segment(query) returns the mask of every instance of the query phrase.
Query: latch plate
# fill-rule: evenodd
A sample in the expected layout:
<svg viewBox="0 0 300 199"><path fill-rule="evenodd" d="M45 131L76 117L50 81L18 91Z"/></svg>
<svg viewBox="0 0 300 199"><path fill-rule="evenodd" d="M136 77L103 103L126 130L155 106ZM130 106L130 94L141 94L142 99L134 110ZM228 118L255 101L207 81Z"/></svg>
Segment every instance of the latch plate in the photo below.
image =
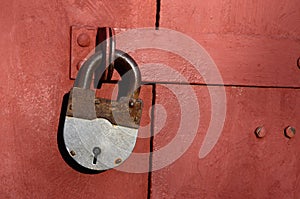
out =
<svg viewBox="0 0 300 199"><path fill-rule="evenodd" d="M93 54L95 50L96 43L97 27L90 26L86 26L74 25L75 26L71 26L71 46L70 67L70 79L75 79L80 68L83 63L88 57L89 54Z"/></svg>

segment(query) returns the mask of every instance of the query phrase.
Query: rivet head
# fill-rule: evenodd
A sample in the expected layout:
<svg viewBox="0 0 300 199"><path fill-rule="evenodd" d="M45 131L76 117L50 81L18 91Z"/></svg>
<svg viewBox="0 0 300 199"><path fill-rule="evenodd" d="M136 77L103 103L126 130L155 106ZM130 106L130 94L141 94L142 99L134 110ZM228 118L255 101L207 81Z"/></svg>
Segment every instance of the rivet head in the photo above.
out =
<svg viewBox="0 0 300 199"><path fill-rule="evenodd" d="M123 161L121 160L123 159L119 158L115 160L115 164L119 164Z"/></svg>
<svg viewBox="0 0 300 199"><path fill-rule="evenodd" d="M75 151L71 150L70 153L73 157L74 156L76 155Z"/></svg>
<svg viewBox="0 0 300 199"><path fill-rule="evenodd" d="M257 138L262 138L266 136L266 130L262 125L261 127L257 127L255 131L255 134Z"/></svg>
<svg viewBox="0 0 300 199"><path fill-rule="evenodd" d="M294 127L290 126L289 125L286 129L285 127L284 135L288 138L293 138L294 137L296 133L296 129Z"/></svg>
<svg viewBox="0 0 300 199"><path fill-rule="evenodd" d="M85 33L81 33L77 38L77 42L79 46L84 47L88 47L90 44L90 37L89 35Z"/></svg>

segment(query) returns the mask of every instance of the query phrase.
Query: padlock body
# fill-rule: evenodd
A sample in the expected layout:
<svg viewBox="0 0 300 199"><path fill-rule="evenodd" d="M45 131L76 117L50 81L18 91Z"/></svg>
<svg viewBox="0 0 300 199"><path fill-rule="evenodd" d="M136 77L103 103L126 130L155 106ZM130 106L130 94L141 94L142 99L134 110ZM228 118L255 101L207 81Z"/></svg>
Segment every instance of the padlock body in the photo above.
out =
<svg viewBox="0 0 300 199"><path fill-rule="evenodd" d="M65 121L64 136L64 140L66 148L72 158L79 164L84 167L88 169L100 171L107 170L118 166L129 157L133 150L137 139L138 129L114 125L113 125L107 120L102 118L98 118L93 120L89 120L72 117L67 116ZM95 162L95 155L92 150L98 147L101 151L100 153L96 158Z"/></svg>
<svg viewBox="0 0 300 199"><path fill-rule="evenodd" d="M90 103L91 97L87 98L88 102L84 102L85 98L81 98L74 94L75 92L80 94L80 97L83 92L90 92L88 91L77 91L81 88L73 88L70 94L67 111L65 119L63 135L64 143L69 156L77 163L83 167L91 170L100 171L111 169L120 165L129 157L133 150L136 142L142 111L142 101L126 97L121 97L118 101L99 98L94 98L93 102L96 118L80 118L82 115L90 117L90 114L85 114L78 104ZM95 148L99 150L100 148L100 153L95 155L94 150Z"/></svg>

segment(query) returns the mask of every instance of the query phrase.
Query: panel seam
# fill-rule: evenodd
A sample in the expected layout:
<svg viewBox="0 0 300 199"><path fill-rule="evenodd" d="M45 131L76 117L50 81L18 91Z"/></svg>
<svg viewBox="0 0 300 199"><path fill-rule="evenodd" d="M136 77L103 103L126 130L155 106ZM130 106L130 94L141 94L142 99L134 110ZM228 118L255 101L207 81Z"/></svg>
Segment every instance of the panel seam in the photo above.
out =
<svg viewBox="0 0 300 199"><path fill-rule="evenodd" d="M156 0L156 14L155 29L158 30L159 30L160 24L160 18L161 4L161 0Z"/></svg>
<svg viewBox="0 0 300 199"><path fill-rule="evenodd" d="M164 81L158 82L151 82L143 81L143 85L151 85L155 84L168 85L186 85L199 86L216 87L232 87L249 88L257 88L274 89L293 89L297 90L300 89L300 87L296 86L274 86L252 85L248 85L230 84L213 84L197 83L173 82L162 82Z"/></svg>
<svg viewBox="0 0 300 199"><path fill-rule="evenodd" d="M150 127L150 147L149 160L149 164L148 181L148 188L147 199L149 199L151 198L152 180L152 169L153 159L154 135L154 131L155 125L154 127L155 119L155 106L154 106L156 102L156 84L153 84L152 87L152 100L151 115L150 122L151 120Z"/></svg>
<svg viewBox="0 0 300 199"><path fill-rule="evenodd" d="M197 86L216 87L231 87L250 88L256 88L275 89L290 89L299 90L300 88L300 86L275 86L257 85L252 85L234 84L214 84L196 83L182 82L156 81L155 82L149 81L142 81L141 85L158 85L156 84L165 85L188 85ZM112 80L108 82L104 82L104 83L113 84L117 84L119 80Z"/></svg>

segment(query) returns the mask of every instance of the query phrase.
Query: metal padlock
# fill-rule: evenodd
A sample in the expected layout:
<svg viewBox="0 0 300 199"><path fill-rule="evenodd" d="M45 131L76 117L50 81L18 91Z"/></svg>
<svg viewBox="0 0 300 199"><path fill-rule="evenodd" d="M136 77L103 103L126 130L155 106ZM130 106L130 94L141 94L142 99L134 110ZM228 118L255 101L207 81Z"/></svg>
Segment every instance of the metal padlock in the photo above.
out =
<svg viewBox="0 0 300 199"><path fill-rule="evenodd" d="M114 66L116 70L120 75L122 79L119 83L119 88L117 100L95 98L95 89L90 89L93 75L96 70L101 64L103 56L102 52L97 52L88 59L83 65L78 73L74 86L70 92L67 111L63 131L63 138L64 144L69 156L77 163L83 167L95 171L101 171L110 169L119 166L129 157L133 150L136 142L142 111L142 102L139 98L141 79L141 75L138 67L135 61L127 54L116 49Z"/></svg>

